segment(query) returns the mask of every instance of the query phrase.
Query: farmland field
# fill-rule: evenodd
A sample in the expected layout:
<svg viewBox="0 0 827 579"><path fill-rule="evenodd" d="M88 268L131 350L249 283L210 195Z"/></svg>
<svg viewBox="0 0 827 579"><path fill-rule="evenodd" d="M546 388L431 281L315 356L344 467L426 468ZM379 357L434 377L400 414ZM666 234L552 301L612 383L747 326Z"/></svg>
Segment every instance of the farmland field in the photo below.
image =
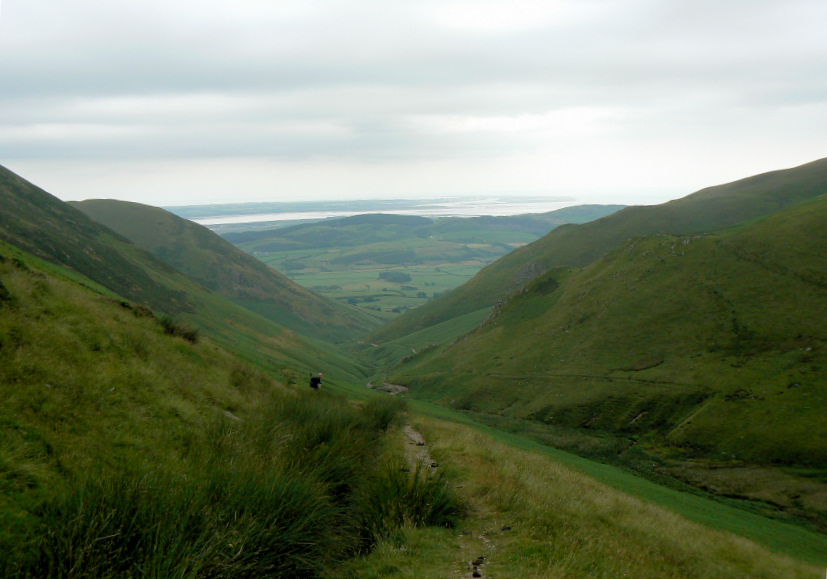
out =
<svg viewBox="0 0 827 579"><path fill-rule="evenodd" d="M278 228L225 232L224 238L314 292L357 307L380 319L386 320L417 307L462 284L487 265L513 250L538 239L559 225L596 219L617 210L617 206L593 206L567 209L545 214L514 216L434 219L409 215L369 214Z"/></svg>
<svg viewBox="0 0 827 579"><path fill-rule="evenodd" d="M334 269L327 264L340 252L326 251L313 256L303 252L281 252L275 255L259 256L265 263L287 275L301 285L319 294L360 307L382 318L390 318L410 309L417 307L465 282L478 272L487 263L481 259L453 262L446 261L438 265L426 264L409 264L401 266L371 263L354 264ZM298 271L290 267L295 260L300 260L308 266ZM401 274L396 282L389 272ZM302 253L293 257L292 253Z"/></svg>

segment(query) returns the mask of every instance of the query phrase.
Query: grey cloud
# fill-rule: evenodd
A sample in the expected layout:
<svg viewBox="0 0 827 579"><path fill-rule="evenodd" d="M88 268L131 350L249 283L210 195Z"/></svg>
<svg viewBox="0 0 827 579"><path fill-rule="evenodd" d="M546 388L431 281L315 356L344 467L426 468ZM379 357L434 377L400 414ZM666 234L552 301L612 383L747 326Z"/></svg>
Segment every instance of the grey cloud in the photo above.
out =
<svg viewBox="0 0 827 579"><path fill-rule="evenodd" d="M620 140L667 139L680 134L736 139L737 135L802 126L805 118L824 111L827 77L821 72L827 57L827 43L819 28L827 18L823 1L596 0L573 3L573 16L511 27L472 30L447 25L433 16L446 2L312 1L303 2L75 1L31 0L5 7L0 30L0 158L57 158L92 159L244 156L289 159L338 158L380 162L387 159L466 158L529 153L582 137L597 129L562 123L567 135L547 115L591 108L602 124L596 135ZM498 119L514 117L521 131L497 130ZM452 118L494 119L455 129ZM816 120L809 129L823 130L825 121Z"/></svg>

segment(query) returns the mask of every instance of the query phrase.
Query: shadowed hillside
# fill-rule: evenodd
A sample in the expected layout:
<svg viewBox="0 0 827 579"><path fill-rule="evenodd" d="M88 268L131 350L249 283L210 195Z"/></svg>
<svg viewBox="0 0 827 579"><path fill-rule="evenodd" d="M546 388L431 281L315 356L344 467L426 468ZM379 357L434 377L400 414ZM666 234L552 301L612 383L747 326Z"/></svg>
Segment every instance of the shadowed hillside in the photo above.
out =
<svg viewBox="0 0 827 579"><path fill-rule="evenodd" d="M795 168L766 173L727 184L704 189L686 197L660 205L629 207L601 219L584 224L562 226L530 245L517 249L484 269L470 281L449 294L404 315L383 327L371 336L373 342L390 341L422 329L480 309L493 306L497 301L549 268L560 266L581 267L593 262L629 238L660 233L682 235L712 232L731 225L764 216L827 192L827 158Z"/></svg>
<svg viewBox="0 0 827 579"><path fill-rule="evenodd" d="M86 215L4 168L0 166L0 239L17 246L41 258L67 266L127 299L150 306L158 311L173 314L192 311L193 305L183 291L157 280L153 270L173 278L176 274L169 265L142 252L136 256L136 248L125 239L90 219Z"/></svg>
<svg viewBox="0 0 827 579"><path fill-rule="evenodd" d="M111 200L91 200L69 204L116 231L211 290L300 333L333 341L345 341L376 327L377 321L360 311L314 294L234 246L206 228L161 209L140 204Z"/></svg>
<svg viewBox="0 0 827 579"><path fill-rule="evenodd" d="M397 368L392 381L410 386L415 394L461 409L531 422L557 445L602 452L608 460L624 453L629 461L653 462L650 454L661 458L661 470L727 494L768 497L782 506L827 516L826 488L817 482L827 475L827 423L822 419L827 403L823 369L827 363L827 193L761 220L715 234L634 238L584 269L552 268L498 305L483 325L453 345L415 356ZM770 470L753 472L720 469L759 465ZM795 469L810 469L807 479L794 479ZM757 476L776 481L772 492Z"/></svg>

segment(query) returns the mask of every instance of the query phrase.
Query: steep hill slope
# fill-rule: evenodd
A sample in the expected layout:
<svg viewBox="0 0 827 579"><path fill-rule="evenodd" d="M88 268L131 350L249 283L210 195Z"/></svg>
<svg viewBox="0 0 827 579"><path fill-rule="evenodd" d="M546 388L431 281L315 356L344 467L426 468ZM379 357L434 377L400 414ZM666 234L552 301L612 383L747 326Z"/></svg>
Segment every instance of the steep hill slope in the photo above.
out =
<svg viewBox="0 0 827 579"><path fill-rule="evenodd" d="M416 356L396 369L393 382L410 385L415 394L458 408L521 419L590 436L603 432L618 440L636 440L635 453L645 449L661 455L698 459L805 468L827 475L827 424L821 419L827 407L827 384L823 372L827 359L827 194L771 216L718 234L636 238L584 269L553 268L496 308L485 324L453 345ZM827 514L827 501L802 493L796 501ZM632 443L626 442L610 451L620 453Z"/></svg>
<svg viewBox="0 0 827 579"><path fill-rule="evenodd" d="M330 376L359 381L366 370L346 356L340 354L332 347L314 345L293 332L214 293L95 220L0 166L0 239L40 258L69 268L109 291L115 296L175 317L194 326L206 336L248 359L273 368L295 367L307 370L322 367L329 371Z"/></svg>
<svg viewBox="0 0 827 579"><path fill-rule="evenodd" d="M175 276L174 268L147 254L135 256L136 248L124 238L90 219L84 214L4 168L0 166L0 239L46 260L67 266L127 299L150 306L157 311L173 314L193 310L193 305L184 292L170 284L163 284L156 275Z"/></svg>
<svg viewBox="0 0 827 579"><path fill-rule="evenodd" d="M660 205L629 207L601 219L584 224L559 227L538 241L516 250L484 269L470 281L449 294L404 315L378 330L370 337L373 342L390 341L421 329L479 309L491 307L499 300L548 268L560 266L581 267L593 262L629 238L660 233L681 235L711 232L738 223L764 216L827 192L827 158L790 169L770 172L723 185L707 188L681 199Z"/></svg>
<svg viewBox="0 0 827 579"><path fill-rule="evenodd" d="M380 481L402 473L390 458L384 434L402 408L398 400L375 400L358 406L327 391L312 392L303 385L291 387L289 373L277 379L206 340L181 339L147 309L101 295L94 282L0 241L0 577L304 577L341 576L334 567L370 549L380 532L389 534L412 519L413 507L395 505L398 521L375 507L375 497L383 495ZM428 521L420 517L417 527L449 525L458 515L456 506ZM450 489L420 480L409 482L418 492L445 498Z"/></svg>
<svg viewBox="0 0 827 579"><path fill-rule="evenodd" d="M236 247L208 229L161 209L140 204L111 200L89 200L70 204L90 217L112 229L211 290L229 299L300 333L333 341L351 340L378 325L378 321L355 309L314 294Z"/></svg>

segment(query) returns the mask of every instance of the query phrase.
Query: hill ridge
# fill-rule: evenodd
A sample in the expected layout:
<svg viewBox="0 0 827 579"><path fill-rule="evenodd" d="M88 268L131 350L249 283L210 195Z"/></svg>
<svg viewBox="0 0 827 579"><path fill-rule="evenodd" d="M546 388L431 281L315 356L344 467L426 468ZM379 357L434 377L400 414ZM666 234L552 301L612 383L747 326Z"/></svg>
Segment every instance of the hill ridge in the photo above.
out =
<svg viewBox="0 0 827 579"><path fill-rule="evenodd" d="M707 235L657 235L629 239L607 255L584 268L553 267L502 302L482 325L453 343L414 355L389 373L390 381L410 387L410 394L467 411L488 421L517 424L554 444L606 460L630 464L651 474L669 474L728 495L768 499L827 528L827 486L795 471L827 474L827 429L820 417L827 406L827 389L822 369L827 363L827 331L823 323L827 297L827 199L827 194L740 226ZM748 478L749 468L771 483L764 484Z"/></svg>
<svg viewBox="0 0 827 579"><path fill-rule="evenodd" d="M104 224L206 287L251 310L305 335L337 342L351 341L357 336L378 325L378 321L355 309L318 295L302 287L256 258L240 250L209 229L162 209L142 204L112 200L88 200L69 204Z"/></svg>
<svg viewBox="0 0 827 579"><path fill-rule="evenodd" d="M792 168L768 172L720 185L705 188L683 198L659 205L627 207L615 213L589 223L559 227L537 241L517 249L483 269L472 279L448 294L400 317L372 333L369 339L375 342L391 341L417 330L484 307L490 307L523 284L532 274L559 266L582 267L595 261L628 238L659 233L684 234L710 232L763 216L812 198L827 191L827 158Z"/></svg>

